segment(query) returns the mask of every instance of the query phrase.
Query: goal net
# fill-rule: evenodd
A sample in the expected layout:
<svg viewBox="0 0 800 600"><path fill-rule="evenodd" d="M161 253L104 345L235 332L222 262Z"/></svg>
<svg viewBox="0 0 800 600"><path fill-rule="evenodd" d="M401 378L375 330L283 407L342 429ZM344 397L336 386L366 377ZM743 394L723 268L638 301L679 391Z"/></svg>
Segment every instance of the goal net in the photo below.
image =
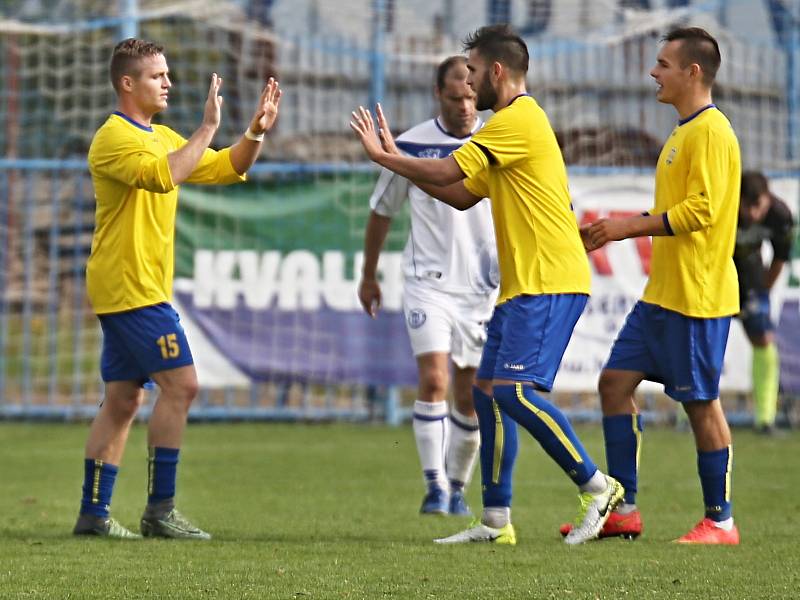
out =
<svg viewBox="0 0 800 600"><path fill-rule="evenodd" d="M199 126L211 72L223 76L224 121L212 145L224 148L242 135L266 78L276 76L284 91L279 119L246 183L235 187L182 187L177 221L175 301L192 344L203 392L194 414L208 418L254 417L360 418L382 410L381 397L400 398L415 385L416 373L402 315L400 255L408 232L407 215L395 220L380 263L384 299L382 314L373 322L362 313L356 295L369 197L377 175L348 128L350 110L380 99L397 133L436 114L432 92L435 67L444 57L460 53L463 36L488 22L510 21L525 38L532 56L527 87L550 116L570 171L570 186L578 219L650 209L653 169L661 145L676 123L674 108L658 104L651 76L660 36L675 25L701 25L717 37L724 55L714 99L736 128L745 168L763 170L772 178L774 191L797 210L800 42L797 38L798 3L580 0L493 0L466 2L447 0L221 0L214 2L195 0L5 0L0 17L0 229L0 415L92 415L104 389L99 378L100 331L86 299L84 273L93 230L95 198L84 160L93 134L116 104L107 74L110 51L124 36L135 35L163 44L173 80L169 110L156 118L187 137ZM582 411L616 332L648 275L649 241L627 241L592 257L594 294L566 356L555 388L573 395ZM737 324L733 326L722 388L735 395L749 391L749 348ZM774 319L797 322L797 279L790 274L779 282ZM787 365L800 354L789 339L782 351Z"/></svg>

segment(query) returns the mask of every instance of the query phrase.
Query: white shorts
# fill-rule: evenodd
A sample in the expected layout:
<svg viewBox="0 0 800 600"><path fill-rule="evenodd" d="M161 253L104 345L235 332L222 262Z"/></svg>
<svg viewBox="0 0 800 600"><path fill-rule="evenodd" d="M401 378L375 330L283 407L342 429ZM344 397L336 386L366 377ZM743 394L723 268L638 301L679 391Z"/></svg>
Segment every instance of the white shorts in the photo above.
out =
<svg viewBox="0 0 800 600"><path fill-rule="evenodd" d="M486 340L486 326L492 314L497 293L485 294L458 294L443 292L425 285L421 285L406 279L403 294L403 306L407 327L414 356L435 352L449 353L452 360L459 368L475 367L479 366L483 346Z"/></svg>

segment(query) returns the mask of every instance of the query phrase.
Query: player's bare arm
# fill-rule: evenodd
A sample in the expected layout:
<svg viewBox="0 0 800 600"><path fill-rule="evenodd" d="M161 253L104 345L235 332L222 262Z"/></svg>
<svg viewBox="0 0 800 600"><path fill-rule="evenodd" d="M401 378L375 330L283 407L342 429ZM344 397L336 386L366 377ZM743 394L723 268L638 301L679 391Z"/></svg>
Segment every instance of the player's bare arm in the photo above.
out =
<svg viewBox="0 0 800 600"><path fill-rule="evenodd" d="M221 107L224 99L219 95L219 90L222 84L222 79L215 72L211 77L207 99L205 104L202 124L189 139L187 143L176 151L169 153L167 157L174 185L178 185L186 180L191 174L200 160L204 152L210 144L221 122Z"/></svg>
<svg viewBox="0 0 800 600"><path fill-rule="evenodd" d="M391 218L380 215L373 210L370 214L367 224L365 234L364 260L362 270L362 275L358 290L358 296L363 309L370 317L375 318L382 302L382 293L377 277L377 266L380 254L391 224Z"/></svg>
<svg viewBox="0 0 800 600"><path fill-rule="evenodd" d="M264 135L271 130L277 118L282 91L278 82L270 76L261 94L254 113L247 130L235 145L231 146L231 163L237 173L243 174L253 165L260 152Z"/></svg>
<svg viewBox="0 0 800 600"><path fill-rule="evenodd" d="M458 181L452 184L445 186L440 186L411 179L415 185L434 198L458 210L467 210L479 202L483 198L473 194L467 190L462 181Z"/></svg>
<svg viewBox="0 0 800 600"><path fill-rule="evenodd" d="M581 236L587 251L595 250L600 248L610 241L618 241L630 238L648 236L660 236L669 235L664 223L664 218L662 214L646 215L615 219L601 219L588 226L581 227Z"/></svg>
<svg viewBox="0 0 800 600"><path fill-rule="evenodd" d="M461 180L447 186L439 186L411 178L412 182L418 187L431 196L459 210L465 210L472 207L480 201L481 197L471 194L464 186ZM379 132L378 133L383 150L389 154L396 155L401 154L394 141L388 121L379 102L376 107Z"/></svg>
<svg viewBox="0 0 800 600"><path fill-rule="evenodd" d="M445 186L458 182L466 176L458 165L454 158L432 159L414 158L387 152L383 148L376 132L371 112L360 106L357 111L353 111L350 125L362 144L370 159L390 170L417 183L430 183L441 186Z"/></svg>
<svg viewBox="0 0 800 600"><path fill-rule="evenodd" d="M766 289L771 290L778 279L781 272L785 264L785 261L773 259L768 270L766 274L765 281Z"/></svg>

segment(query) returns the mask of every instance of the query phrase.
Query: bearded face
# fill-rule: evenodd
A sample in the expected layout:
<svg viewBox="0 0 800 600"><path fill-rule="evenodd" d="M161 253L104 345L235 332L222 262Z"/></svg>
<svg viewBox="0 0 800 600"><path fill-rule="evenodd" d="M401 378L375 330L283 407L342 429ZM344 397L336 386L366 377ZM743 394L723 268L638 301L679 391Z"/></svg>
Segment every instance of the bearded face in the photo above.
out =
<svg viewBox="0 0 800 600"><path fill-rule="evenodd" d="M474 90L476 94L476 107L479 111L491 109L497 104L498 99L498 95L491 83L489 70L487 68L478 82L478 87Z"/></svg>

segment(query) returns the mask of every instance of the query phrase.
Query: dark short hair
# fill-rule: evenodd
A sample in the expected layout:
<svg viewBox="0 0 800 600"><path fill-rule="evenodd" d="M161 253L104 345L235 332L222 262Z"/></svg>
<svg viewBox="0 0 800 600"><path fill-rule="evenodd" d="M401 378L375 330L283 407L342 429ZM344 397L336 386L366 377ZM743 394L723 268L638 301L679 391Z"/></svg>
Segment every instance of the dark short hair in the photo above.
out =
<svg viewBox="0 0 800 600"><path fill-rule="evenodd" d="M703 82L709 87L713 84L721 62L721 56L718 43L714 37L704 29L697 27L690 27L686 28L677 28L670 31L661 40L667 42L681 40L680 51L682 58L682 66L685 67L693 63L698 64L703 71Z"/></svg>
<svg viewBox="0 0 800 600"><path fill-rule="evenodd" d="M768 183L766 177L760 171L746 171L742 173L740 198L743 204L749 206L755 205L762 194L769 193Z"/></svg>
<svg viewBox="0 0 800 600"><path fill-rule="evenodd" d="M529 56L526 44L511 26L507 24L498 24L480 28L467 36L463 43L464 50L468 52L473 49L477 50L480 55L489 61L498 62L511 70L521 74L527 73L529 61Z"/></svg>
<svg viewBox="0 0 800 600"><path fill-rule="evenodd" d="M131 75L135 77L140 73L139 67L139 63L142 58L163 54L163 47L152 42L133 38L127 38L116 45L112 53L109 69L111 82L117 92L120 78L125 75Z"/></svg>
<svg viewBox="0 0 800 600"><path fill-rule="evenodd" d="M466 57L459 55L450 56L439 64L436 71L436 88L441 91L445 86L445 81L451 69L458 64L465 65L467 60Z"/></svg>

